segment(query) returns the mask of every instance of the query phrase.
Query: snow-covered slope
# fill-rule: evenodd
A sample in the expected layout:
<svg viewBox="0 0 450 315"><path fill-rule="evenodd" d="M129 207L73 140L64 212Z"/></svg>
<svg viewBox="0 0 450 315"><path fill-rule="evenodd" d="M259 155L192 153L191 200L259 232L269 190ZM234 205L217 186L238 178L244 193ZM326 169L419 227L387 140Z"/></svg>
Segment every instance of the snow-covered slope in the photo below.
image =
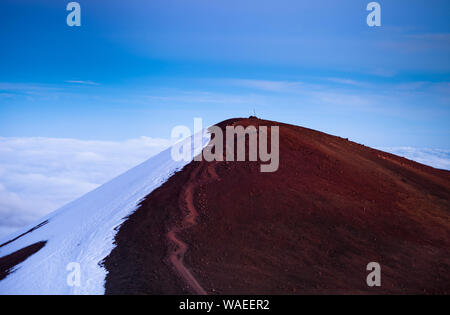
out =
<svg viewBox="0 0 450 315"><path fill-rule="evenodd" d="M0 257L6 256L32 244L42 241L47 241L46 246L23 262L15 267L14 271L0 282L0 294L103 294L106 271L99 263L109 254L114 247L113 243L116 232L115 228L119 227L126 217L135 210L140 200L162 184L175 172L190 162L186 161L175 162L171 156L171 147L145 162L89 193L43 218L39 222L20 231L3 240L0 244L13 239L40 223L48 220L48 223L37 229L0 248ZM69 263L80 263L81 271L81 287L67 285L67 277L69 273L66 269ZM207 144L210 136L205 132L203 136L203 147ZM199 153L202 148L197 148L195 154Z"/></svg>

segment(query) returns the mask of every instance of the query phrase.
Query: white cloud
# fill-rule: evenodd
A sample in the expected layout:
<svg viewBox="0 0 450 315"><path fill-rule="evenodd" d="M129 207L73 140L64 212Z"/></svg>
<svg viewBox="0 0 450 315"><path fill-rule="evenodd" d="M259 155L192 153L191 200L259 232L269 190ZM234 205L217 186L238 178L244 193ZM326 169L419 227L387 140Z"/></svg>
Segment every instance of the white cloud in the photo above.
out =
<svg viewBox="0 0 450 315"><path fill-rule="evenodd" d="M327 79L332 82L346 85L361 86L367 86L367 84L366 83L354 80L345 78L341 78L331 77Z"/></svg>
<svg viewBox="0 0 450 315"><path fill-rule="evenodd" d="M440 169L450 170L450 150L431 149L425 148L403 147L386 147L378 149L395 154L420 163L434 167Z"/></svg>
<svg viewBox="0 0 450 315"><path fill-rule="evenodd" d="M165 148L170 144L169 140L144 137L117 142L111 141L88 141L73 139L39 138L8 138L0 137L0 238L16 230L37 220L44 215L88 192L132 167L142 162ZM385 147L380 149L438 168L450 170L450 150L422 149L407 147Z"/></svg>
<svg viewBox="0 0 450 315"><path fill-rule="evenodd" d="M233 79L228 81L235 85L244 87L257 89L265 91L273 92L277 92L294 91L304 86L302 82L294 81L278 81L262 80L240 79Z"/></svg>
<svg viewBox="0 0 450 315"><path fill-rule="evenodd" d="M89 85L99 85L99 83L91 81L77 80L68 80L64 82L74 84Z"/></svg>
<svg viewBox="0 0 450 315"><path fill-rule="evenodd" d="M16 230L37 220L44 215L88 192L132 167L146 160L153 155L161 151L170 144L169 140L144 137L117 142L111 141L88 141L73 139L41 138L8 138L0 137L0 238Z"/></svg>

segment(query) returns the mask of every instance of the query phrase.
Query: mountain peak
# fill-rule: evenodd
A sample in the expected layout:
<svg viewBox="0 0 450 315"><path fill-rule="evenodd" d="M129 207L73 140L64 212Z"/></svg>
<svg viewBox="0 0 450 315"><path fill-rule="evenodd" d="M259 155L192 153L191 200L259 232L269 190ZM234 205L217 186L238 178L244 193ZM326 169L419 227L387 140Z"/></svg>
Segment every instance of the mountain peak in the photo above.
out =
<svg viewBox="0 0 450 315"><path fill-rule="evenodd" d="M8 241L0 246L0 272L6 276L0 282L0 291L4 293L179 294L295 294L328 293L448 293L450 259L448 254L450 221L450 172L436 169L338 137L310 129L251 117L247 118L232 118L216 125L222 131L229 127L253 127L259 131L267 129L267 136L275 130L279 133L279 166L274 172L261 172L262 160L248 160L251 142L245 135L245 161L227 161L227 145L220 160L200 160L173 162L169 149L41 220L42 224L29 227L11 236ZM367 268L374 261L383 269L383 286L372 288L366 284ZM66 281L67 266L72 263L79 264L82 274L80 286L69 286ZM206 145L215 139L215 134L203 138L203 150L213 150Z"/></svg>

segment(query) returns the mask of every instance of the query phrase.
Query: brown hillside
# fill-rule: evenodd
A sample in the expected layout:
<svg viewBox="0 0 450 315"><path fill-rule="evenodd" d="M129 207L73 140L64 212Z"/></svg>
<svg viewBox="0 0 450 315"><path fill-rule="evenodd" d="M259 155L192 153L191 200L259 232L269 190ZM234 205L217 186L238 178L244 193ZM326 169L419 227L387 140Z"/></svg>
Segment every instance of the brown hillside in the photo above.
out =
<svg viewBox="0 0 450 315"><path fill-rule="evenodd" d="M189 293L228 294L403 293L450 293L450 172L435 169L337 137L300 127L252 118L231 120L220 123L221 127L232 124L247 125L280 126L280 167L276 173L260 173L259 162L192 162L147 197L136 212L122 225L116 237L117 246L105 261L108 272L105 291L110 294L138 293L143 294L166 294ZM366 284L366 265L373 261L381 263L382 287L369 289Z"/></svg>

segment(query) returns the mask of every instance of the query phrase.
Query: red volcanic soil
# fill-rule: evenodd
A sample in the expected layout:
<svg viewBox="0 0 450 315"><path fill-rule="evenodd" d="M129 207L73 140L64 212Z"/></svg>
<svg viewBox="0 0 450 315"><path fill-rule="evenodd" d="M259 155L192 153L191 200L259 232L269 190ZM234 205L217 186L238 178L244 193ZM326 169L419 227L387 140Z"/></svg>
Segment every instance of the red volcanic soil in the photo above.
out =
<svg viewBox="0 0 450 315"><path fill-rule="evenodd" d="M2 280L11 273L15 266L26 260L29 257L36 253L46 245L46 241L42 241L31 245L26 247L11 254L7 256L0 258L0 280Z"/></svg>
<svg viewBox="0 0 450 315"><path fill-rule="evenodd" d="M228 120L218 125L223 128L228 125L280 126L280 167L275 173L260 173L260 162L192 162L149 195L121 227L116 237L116 247L104 262L107 271L106 294L182 294L186 293L209 294L374 294L386 293L407 294L450 294L450 172L431 168L394 155L369 148L344 139L301 127L252 118ZM378 262L381 266L381 287L369 288L366 284L368 262Z"/></svg>

